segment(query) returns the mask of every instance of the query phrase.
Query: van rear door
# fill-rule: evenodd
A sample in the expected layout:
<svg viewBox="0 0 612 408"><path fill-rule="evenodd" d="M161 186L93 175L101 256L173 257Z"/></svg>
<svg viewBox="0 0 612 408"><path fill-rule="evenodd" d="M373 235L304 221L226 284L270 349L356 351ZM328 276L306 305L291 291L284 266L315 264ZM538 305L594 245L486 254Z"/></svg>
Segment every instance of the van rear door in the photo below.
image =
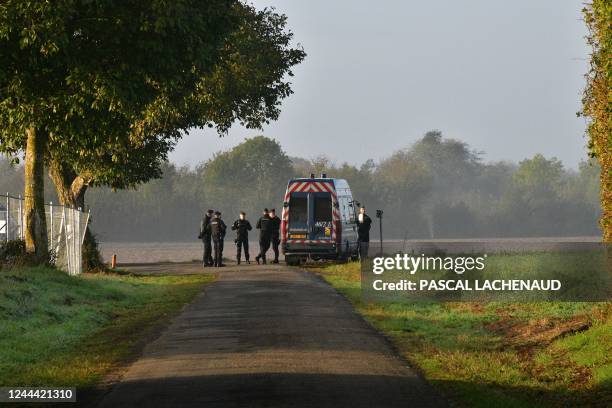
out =
<svg viewBox="0 0 612 408"><path fill-rule="evenodd" d="M310 240L331 240L332 236L333 221L332 216L332 200L330 192L317 192L315 193L310 193L309 201L310 201L312 209L311 217L312 223L312 228L310 228Z"/></svg>
<svg viewBox="0 0 612 408"><path fill-rule="evenodd" d="M290 194L288 222L287 239L292 240L308 240L313 241L332 240L333 221L332 214L332 200L330 192L295 192Z"/></svg>
<svg viewBox="0 0 612 408"><path fill-rule="evenodd" d="M309 216L308 193L295 192L290 194L290 202L288 220L288 225L287 238L295 240L304 240L308 239L309 225Z"/></svg>

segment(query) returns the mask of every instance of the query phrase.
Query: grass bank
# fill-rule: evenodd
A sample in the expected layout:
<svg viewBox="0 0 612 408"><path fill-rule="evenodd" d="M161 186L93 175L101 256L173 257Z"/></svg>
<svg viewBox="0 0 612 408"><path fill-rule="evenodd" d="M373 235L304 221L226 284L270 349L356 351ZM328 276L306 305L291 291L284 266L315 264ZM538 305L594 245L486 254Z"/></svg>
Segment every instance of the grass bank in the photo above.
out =
<svg viewBox="0 0 612 408"><path fill-rule="evenodd" d="M542 302L520 303L495 302L483 303L458 302L364 303L361 299L359 263L328 265L313 268L318 273L352 302L355 307L372 325L392 339L398 350L411 364L420 370L429 382L444 390L447 395L461 405L473 407L522 407L555 406L612 406L612 303L562 302Z"/></svg>
<svg viewBox="0 0 612 408"><path fill-rule="evenodd" d="M0 271L0 386L66 386L87 387L96 383L117 364L129 357L139 342L156 327L174 315L201 290L204 284L214 279L208 275L161 276L139 276L108 274L86 274L76 277L71 277L62 272L50 268L39 267Z"/></svg>

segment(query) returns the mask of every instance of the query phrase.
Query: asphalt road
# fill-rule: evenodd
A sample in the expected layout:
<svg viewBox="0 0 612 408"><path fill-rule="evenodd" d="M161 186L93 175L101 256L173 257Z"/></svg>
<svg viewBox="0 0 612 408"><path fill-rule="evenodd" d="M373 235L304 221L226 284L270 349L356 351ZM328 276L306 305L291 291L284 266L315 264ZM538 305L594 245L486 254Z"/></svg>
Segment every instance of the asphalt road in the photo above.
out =
<svg viewBox="0 0 612 408"><path fill-rule="evenodd" d="M446 401L442 398L396 355L386 340L362 320L346 299L319 278L311 273L279 265L248 265L240 268L234 266L221 269L219 279L204 290L172 323L158 338L146 347L141 357L130 366L124 376L101 401L101 407L350 407L429 407L446 406ZM153 273L189 270L189 265L176 264L159 267ZM139 272L145 272L147 267L141 266Z"/></svg>

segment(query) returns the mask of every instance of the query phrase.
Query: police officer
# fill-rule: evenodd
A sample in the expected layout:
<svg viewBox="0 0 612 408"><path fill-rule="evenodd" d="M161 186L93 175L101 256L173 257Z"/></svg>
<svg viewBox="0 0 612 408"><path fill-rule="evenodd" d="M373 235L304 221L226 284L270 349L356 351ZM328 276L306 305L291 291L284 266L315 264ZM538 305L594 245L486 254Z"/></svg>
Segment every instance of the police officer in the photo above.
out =
<svg viewBox="0 0 612 408"><path fill-rule="evenodd" d="M215 210L214 216L211 220L208 226L212 238L214 250L214 267L221 267L226 266L222 263L223 243L227 228L224 222L221 218L221 212Z"/></svg>
<svg viewBox="0 0 612 408"><path fill-rule="evenodd" d="M246 218L246 213L242 210L239 215L239 219L234 222L231 229L237 231L237 236L235 241L237 248L236 259L237 257L237 264L241 264L241 249L244 248L245 259L248 264L250 264L249 248L248 237L248 231L252 230L252 227L250 223Z"/></svg>
<svg viewBox="0 0 612 408"><path fill-rule="evenodd" d="M265 265L266 263L266 251L270 248L271 232L271 226L268 208L264 208L262 217L257 221L256 228L260 230L259 242L260 250L259 254L255 257L258 264L260 263L260 258Z"/></svg>
<svg viewBox="0 0 612 408"><path fill-rule="evenodd" d="M203 266L208 267L213 265L212 250L211 239L211 235L208 226L213 216L214 211L210 208L206 213L201 222L198 238L202 240L204 248L203 257Z"/></svg>
<svg viewBox="0 0 612 408"><path fill-rule="evenodd" d="M271 228L271 244L273 249L274 255L274 259L273 263L278 265L279 261L279 254L280 234L280 230L281 222L280 217L276 216L275 209L271 209L269 213Z"/></svg>
<svg viewBox="0 0 612 408"><path fill-rule="evenodd" d="M366 208L362 205L359 210L358 221L357 219L358 237L360 259L363 260L368 257L369 243L369 234L371 226L372 221L370 217L366 214Z"/></svg>

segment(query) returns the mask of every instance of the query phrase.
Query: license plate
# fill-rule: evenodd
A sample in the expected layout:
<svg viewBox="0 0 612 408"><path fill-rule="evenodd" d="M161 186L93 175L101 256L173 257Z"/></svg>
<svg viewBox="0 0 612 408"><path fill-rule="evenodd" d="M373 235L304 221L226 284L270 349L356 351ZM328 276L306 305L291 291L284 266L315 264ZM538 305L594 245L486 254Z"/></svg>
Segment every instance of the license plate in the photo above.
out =
<svg viewBox="0 0 612 408"><path fill-rule="evenodd" d="M290 237L292 239L305 239L306 237L306 235L304 234L291 234Z"/></svg>

